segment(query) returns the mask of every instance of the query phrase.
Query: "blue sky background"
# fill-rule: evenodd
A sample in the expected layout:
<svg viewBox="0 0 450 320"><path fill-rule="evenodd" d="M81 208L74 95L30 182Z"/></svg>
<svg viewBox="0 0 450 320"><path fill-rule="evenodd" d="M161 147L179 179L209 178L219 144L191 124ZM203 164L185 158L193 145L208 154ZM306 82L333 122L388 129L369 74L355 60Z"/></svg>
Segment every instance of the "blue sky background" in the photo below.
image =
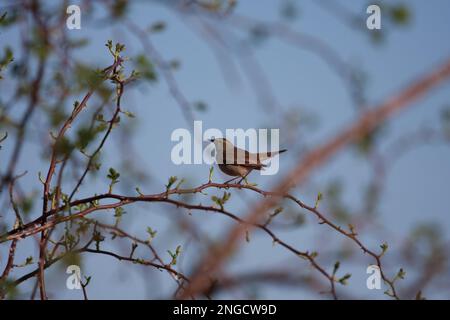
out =
<svg viewBox="0 0 450 320"><path fill-rule="evenodd" d="M366 95L369 106L377 105L450 57L450 42L446 41L450 30L450 2L442 0L428 1L406 1L412 12L412 22L406 27L395 27L382 17L382 29L388 33L384 43L375 46L366 33L353 29L311 1L298 2L299 18L289 23L291 28L316 37L330 46L346 61L363 69L368 76ZM195 112L195 120L202 120L204 128L244 128L275 126L282 115L282 111L266 112L261 107L249 81L241 75L236 83L226 83L217 60L203 38L191 30L196 17L180 15L161 1L148 2L133 2L129 15L136 24L145 27L161 19L167 23L167 30L152 37L153 44L167 60L179 59L182 67L174 73L183 94L192 102L202 100L209 106L205 112ZM375 251L383 241L389 242L390 248L384 259L389 274L394 275L400 266L395 256L401 241L418 223L431 222L440 227L447 240L450 227L450 196L450 148L442 143L423 144L404 155L390 167L380 204L376 227L359 235ZM311 147L328 139L352 123L357 117L353 103L340 77L315 55L271 37L255 48L255 57L263 68L281 110L300 110L300 126L307 132L298 138ZM104 154L104 162L99 177L106 176L107 167L120 167L120 157L127 157L122 146L125 142L137 152L132 156L139 168L152 176L149 183L139 185L144 193L161 192L169 176L185 177L192 186L208 179L208 165L175 166L169 158L174 143L169 140L175 128L190 128L162 78L156 85L144 84L126 92L123 103L124 108L136 114L137 118L124 121L133 138L126 141L120 140L120 131L113 132ZM118 262L109 257L85 256L82 272L93 277L88 288L90 299L167 297L175 289L175 283L165 274L139 266ZM204 251L205 247L189 245L188 237L176 229L174 222L181 213L167 206L137 204L128 207L123 223L124 228L145 238L146 225L159 231L155 243L164 258L169 259L166 249L172 250L180 243L183 247L181 267L186 274ZM361 191L371 179L372 172L366 160L348 148L314 173L307 183L293 192L307 203L313 204L316 196L330 181L341 179L345 184L344 201L351 208L357 208L363 201ZM381 142L381 150L386 151L391 142L423 126L439 128L441 110L450 104L450 85L447 81L389 122ZM266 270L286 265L302 274L314 273L307 263L272 243L264 234L254 230L250 243L245 243L226 268L230 274L259 269ZM68 32L74 38L89 37L90 44L77 52L76 58L98 67L105 67L111 61L104 44L108 38L126 44L128 54L133 55L142 52L141 44L119 24L105 25L90 22L82 19L82 29ZM339 255L338 249L347 246L354 248L353 244L306 215L306 224L301 227L278 231L280 238L302 250L319 251L322 264L330 270ZM338 287L338 292L360 298L384 298L382 291L368 291L365 285L366 267L373 262L360 251L355 250L356 259L351 263L342 258L342 272L352 272L348 287ZM47 164L37 158L42 154L42 144L28 143L17 170L30 172L22 180L23 186L39 190L38 171L46 172ZM265 21L280 21L280 1L261 0L257 1L238 1L236 13ZM212 239L219 241L233 222L221 216L194 212L188 218ZM250 180L266 190L290 171L301 154L295 148L280 159L280 173L275 177L253 175ZM301 288L264 286L257 297L300 299L322 297L316 293ZM65 289L65 267L61 265L48 273L49 288L58 298L81 299L81 292ZM234 196L229 209L242 217L258 198L247 192L244 197ZM89 180L80 196L106 191L108 181L102 178ZM339 2L354 13L365 17L366 1ZM0 43L15 46L18 40L16 29L0 34ZM23 242L18 259L26 257L35 244L32 240ZM439 291L423 292L428 298L449 298L449 289ZM313 113L318 125L310 129L301 117ZM125 194L134 194L134 186L122 183L117 190ZM8 159L8 143L5 142L0 159ZM94 216L107 221L110 213L102 212ZM238 292L233 292L220 298L242 297ZM214 180L226 179L215 169ZM26 293L32 286L31 282L20 287ZM127 254L129 247L117 247L117 251ZM0 248L2 255L8 250L3 244ZM124 181L128 172L121 171ZM328 201L325 197L323 204L325 210Z"/></svg>

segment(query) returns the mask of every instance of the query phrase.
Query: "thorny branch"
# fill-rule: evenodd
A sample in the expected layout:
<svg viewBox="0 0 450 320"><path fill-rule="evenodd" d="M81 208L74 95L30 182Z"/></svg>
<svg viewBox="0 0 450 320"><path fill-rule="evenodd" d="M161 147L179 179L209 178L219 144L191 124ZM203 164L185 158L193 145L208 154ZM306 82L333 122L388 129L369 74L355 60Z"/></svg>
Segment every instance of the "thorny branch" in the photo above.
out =
<svg viewBox="0 0 450 320"><path fill-rule="evenodd" d="M245 228L252 226L257 228L263 231L270 236L274 244L278 244L296 255L305 259L311 263L312 267L325 277L329 282L331 287L330 292L336 300L337 296L334 285L337 280L334 274L330 274L316 261L317 253L311 253L307 251L301 251L296 249L279 238L268 228L267 223L249 223L223 208L218 208L214 206L196 205L191 204L170 198L171 195L195 194L211 188L224 189L241 189L253 191L266 197L283 197L292 201L302 208L305 209L316 216L320 224L325 224L354 242L366 253L373 257L380 269L383 280L388 284L392 292L392 296L398 298L394 285L394 282L385 275L381 262L382 253L378 254L367 248L358 238L354 230L345 230L331 221L315 207L307 205L292 195L288 194L283 195L272 192L265 191L251 185L231 184L222 184L209 182L195 188L184 189L174 188L158 194L133 196L125 196L116 194L108 193L95 196L74 201L67 205L49 211L48 218L46 223L42 223L40 218L26 225L22 228L10 231L8 234L1 237L2 241L17 240L52 228L61 223L84 217L89 214L98 211L117 208L136 202L162 202L170 204L190 210L196 210L220 213L236 221ZM91 206L88 209L65 216L57 215L68 207L75 207L83 204ZM127 234L123 231L110 226L102 226L106 228L115 229L119 235L124 236L141 243L146 243ZM103 205L97 202L107 199L114 199L119 201L115 203Z"/></svg>

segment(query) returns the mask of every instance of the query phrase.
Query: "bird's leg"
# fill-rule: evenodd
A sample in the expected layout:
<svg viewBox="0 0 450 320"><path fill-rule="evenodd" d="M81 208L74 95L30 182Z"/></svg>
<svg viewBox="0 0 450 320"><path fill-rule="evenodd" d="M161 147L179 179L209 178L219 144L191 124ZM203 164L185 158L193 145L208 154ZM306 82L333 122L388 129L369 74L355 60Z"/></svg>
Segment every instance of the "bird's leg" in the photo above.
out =
<svg viewBox="0 0 450 320"><path fill-rule="evenodd" d="M235 177L225 182L224 183L224 184L228 184L233 181L239 178L240 177Z"/></svg>
<svg viewBox="0 0 450 320"><path fill-rule="evenodd" d="M248 172L241 178L237 184L241 184L241 183L244 179L245 183L245 184L249 184L248 183L247 179L246 179L250 172L250 171Z"/></svg>

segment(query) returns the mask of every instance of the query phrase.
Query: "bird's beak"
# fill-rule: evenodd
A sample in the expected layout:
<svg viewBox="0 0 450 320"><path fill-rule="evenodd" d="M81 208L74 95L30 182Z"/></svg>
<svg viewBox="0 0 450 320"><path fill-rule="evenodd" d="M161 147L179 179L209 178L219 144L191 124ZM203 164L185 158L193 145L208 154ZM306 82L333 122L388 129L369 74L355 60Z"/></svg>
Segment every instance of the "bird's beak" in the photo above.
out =
<svg viewBox="0 0 450 320"><path fill-rule="evenodd" d="M209 139L210 142L214 142L214 139Z"/></svg>

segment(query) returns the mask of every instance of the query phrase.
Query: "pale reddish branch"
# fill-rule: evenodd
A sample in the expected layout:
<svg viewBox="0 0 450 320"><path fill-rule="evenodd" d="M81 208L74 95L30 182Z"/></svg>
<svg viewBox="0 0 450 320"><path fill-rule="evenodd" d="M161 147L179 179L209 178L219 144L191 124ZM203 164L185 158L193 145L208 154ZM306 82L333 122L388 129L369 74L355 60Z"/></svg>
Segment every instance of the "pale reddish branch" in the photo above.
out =
<svg viewBox="0 0 450 320"><path fill-rule="evenodd" d="M4 299L6 294L6 281L11 271L14 267L14 261L18 240L13 240L11 243L9 250L8 257L4 270L0 276L0 300Z"/></svg>
<svg viewBox="0 0 450 320"><path fill-rule="evenodd" d="M373 257L380 269L382 277L391 290L391 296L398 298L394 285L394 281L389 279L385 274L381 261L382 253L377 254L369 249L361 242L353 230L345 230L331 221L314 207L307 205L292 195L288 194L283 195L261 190L251 185L229 184L221 184L209 182L194 188L182 189L177 188L153 195L126 196L109 193L86 198L74 201L69 204L69 207L73 207L83 204L92 206L88 209L63 217L51 218L56 216L60 212L64 211L68 207L62 206L49 211L49 219L46 224L42 224L42 217L18 229L12 230L6 235L2 237L2 241L21 239L45 230L54 228L57 224L83 217L93 212L101 210L111 209L136 202L164 202L191 210L197 210L217 212L226 215L239 223L249 229L248 222L223 209L209 206L193 205L169 198L170 195L176 195L200 193L204 190L209 188L228 189L244 189L259 193L265 197L283 197L292 201L302 208L312 213L317 217L320 224L325 224L350 239L358 245L364 253L366 253ZM331 286L331 294L336 298L334 283L336 280L334 274L330 275L321 267L315 262L315 256L307 252L301 252L277 238L273 232L267 226L270 224L271 216L263 223L257 223L252 225L266 232L274 241L295 254L304 258L310 262L314 268L327 278ZM97 226L113 230L120 236L129 238L136 242L143 243L142 241L134 237L115 227L100 224ZM93 203L104 199L115 199L120 201L115 203L102 205ZM152 247L150 246L155 256L158 256ZM158 260L163 264L162 260Z"/></svg>
<svg viewBox="0 0 450 320"><path fill-rule="evenodd" d="M76 106L71 115L64 123L55 139L54 146L58 144L64 136L66 132L71 126L73 122L80 113L86 106L90 98L94 93L93 89L86 94L81 102ZM47 205L48 195L50 188L52 178L56 168L57 158L57 148L53 147L52 152L50 163L46 179L44 185L44 199L43 206L44 204L43 213L47 212ZM120 56L112 65L103 70L105 77L109 76L123 61Z"/></svg>
<svg viewBox="0 0 450 320"><path fill-rule="evenodd" d="M64 136L66 132L71 126L73 122L82 110L86 107L87 103L94 92L90 90L84 97L78 106L76 106L71 115L65 122L61 128L55 140L54 145L52 149L52 153L49 167L46 179L44 185L44 199L43 206L44 204L43 213L47 212L47 204L48 196L50 189L51 181L56 168L57 160L57 148L55 147L61 140Z"/></svg>
<svg viewBox="0 0 450 320"><path fill-rule="evenodd" d="M3 272L0 276L0 299L4 298L6 292L2 292L3 286L11 271L14 267L14 262L18 239L16 239L11 242L9 251L8 255L8 259ZM25 175L28 172L24 172L23 174L13 177L9 183L9 191L10 203L16 216L16 223L19 227L23 226L23 221L20 214L18 206L14 199L14 187L15 181Z"/></svg>
<svg viewBox="0 0 450 320"><path fill-rule="evenodd" d="M10 272L14 265L14 258L18 240L16 239L11 242L11 243L8 255L8 259L5 267L3 272L0 277L0 290L3 283L7 278ZM0 299L1 299L3 295L1 291L0 294Z"/></svg>
<svg viewBox="0 0 450 320"><path fill-rule="evenodd" d="M188 279L183 275L181 278L177 277L175 273L171 271L170 264L165 263L159 255L154 247L150 241L143 240L139 238L128 233L116 225L111 225L99 222L98 221L86 218L82 218L85 220L95 224L96 227L104 229L109 231L113 236L117 236L121 238L126 238L134 242L142 245L148 247L154 256L154 260L158 261L162 265L166 266L170 269L165 269L168 273L176 282L180 289L183 288L183 282L179 280Z"/></svg>
<svg viewBox="0 0 450 320"><path fill-rule="evenodd" d="M65 122L61 128L56 138L52 148L52 153L49 167L45 182L44 181L43 196L42 223L44 223L48 214L48 203L52 178L56 169L57 159L57 145L64 136L66 132L71 126L73 122L80 113L86 106L88 101L96 89L94 88L88 92L80 103L76 105L70 117ZM39 259L38 266L39 264L38 280L41 300L47 299L45 287L44 273L45 271L45 259L48 236L45 231L42 231L39 246ZM112 65L103 70L103 75L105 78L116 71L117 67L120 66L123 61L122 57L117 57ZM120 90L118 98L120 104L120 99L123 89L123 84L120 84ZM80 179L79 184L81 184L81 182L84 176ZM102 141L103 146L104 141Z"/></svg>
<svg viewBox="0 0 450 320"><path fill-rule="evenodd" d="M63 174L67 164L69 160L69 156L67 155L62 159L61 164L57 177L57 182L55 188L55 203L58 204L60 203L62 188Z"/></svg>
<svg viewBox="0 0 450 320"><path fill-rule="evenodd" d="M89 159L88 163L83 173L69 197L69 202L77 191L87 174L96 155L99 153L107 139L121 110L120 106L122 94L123 94L124 82L118 80L118 92L115 112L110 122L107 130L102 140L97 148ZM46 236L45 231L42 232L40 244L39 269L39 286L41 295L41 299L46 299L45 291L44 272L46 246L49 237L52 230L49 230ZM44 190L47 188L46 194L47 198L44 194L44 202L43 221L46 221L47 211L47 205L49 189L52 174L46 179ZM115 72L116 67L120 65L122 59L118 58L116 62L110 67L105 70L107 70ZM73 121L78 113L81 112L82 108L75 108L76 115L72 114L70 118L65 122L69 124L69 120ZM83 106L86 106L86 97L92 95L93 91L91 91L85 97ZM86 291L84 286L83 291L86 299ZM59 188L60 184L57 185L57 193L59 193ZM56 166L56 160L53 168L53 173ZM64 133L61 129L62 135L57 137L62 137ZM55 154L55 146L53 149L53 154ZM63 166L67 162L63 161ZM56 196L57 201L60 196ZM66 128L65 124L62 128ZM63 168L61 168L62 173Z"/></svg>
<svg viewBox="0 0 450 320"><path fill-rule="evenodd" d="M333 139L309 152L287 176L273 190L275 194L286 194L290 189L304 181L314 169L328 160L346 146L369 133L382 123L415 100L426 94L429 90L446 80L450 75L450 60L447 60L443 65L408 87L399 94L380 105L369 109L361 115L360 119ZM232 227L218 249L210 252L202 259L191 277L191 283L179 298L186 298L197 295L208 290L210 283L209 279L215 277L220 271L225 262L238 247L243 235L248 231L248 227L240 224ZM246 216L245 220L253 225L259 221L265 213L279 201L281 197L269 197L257 204ZM208 266L208 272L203 271L204 264Z"/></svg>
<svg viewBox="0 0 450 320"><path fill-rule="evenodd" d="M167 264L159 263L142 259L135 258L123 256L121 256L115 253L108 251L93 249L89 248L93 240L90 240L87 244L82 247L78 249L61 254L55 257L48 260L44 265L44 269L48 268L62 259L68 254L73 254L94 253L108 255L114 257L119 260L127 261L147 266L153 267L159 270L165 270L171 274L187 282L190 280L183 274L177 271ZM30 279L38 275L40 269L38 268L22 276L14 281L13 285L17 286Z"/></svg>
<svg viewBox="0 0 450 320"><path fill-rule="evenodd" d="M91 249L86 248L80 251L81 252L94 253L112 256L113 257L121 261L127 261L157 268L158 269L162 269L166 270L172 274L188 282L189 280L182 274L167 265L163 265L159 264L149 261L141 259L126 257L128 256L122 256L112 252L103 250Z"/></svg>
<svg viewBox="0 0 450 320"><path fill-rule="evenodd" d="M93 212L103 210L112 209L136 202L159 202L168 203L173 205L191 210L196 210L220 213L238 222L248 228L248 223L232 213L223 208L219 208L212 206L194 205L169 198L169 195L174 194L198 193L207 188L226 188L247 189L252 190L267 196L274 196L273 194L263 191L251 186L236 184L228 184L206 183L196 188L188 189L172 189L168 191L152 195L126 196L109 193L70 202L69 207L73 207L82 204L89 204L90 207L82 211L65 216L56 216L57 213L64 211L67 207L63 206L49 211L45 221L41 217L19 229L14 230L2 237L2 241L18 239L51 229L57 225L64 222L84 217ZM254 224L254 226L262 230L272 238L273 242L280 245L297 256L301 257L309 261L313 267L331 283L335 281L334 277L321 267L315 259L315 255L306 251L300 251L278 238L265 224ZM120 201L114 203L101 205L95 203L103 199L115 199ZM333 286L331 286L332 290L330 292L335 300L337 297Z"/></svg>
<svg viewBox="0 0 450 320"><path fill-rule="evenodd" d="M9 183L9 188L8 186L9 192L9 197L11 206L15 214L16 218L16 222L19 226L23 226L23 220L20 213L19 208L15 200L14 199L14 185L16 180L22 177L27 174L27 170L25 172L15 177L13 177Z"/></svg>
<svg viewBox="0 0 450 320"><path fill-rule="evenodd" d="M45 280L45 267L46 243L46 236L47 232L46 231L42 231L41 236L39 243L39 248L38 275L37 279L39 288L40 296L41 300L47 300L48 298L46 293Z"/></svg>
<svg viewBox="0 0 450 320"><path fill-rule="evenodd" d="M92 237L82 248L81 248L76 251L71 251L60 254L56 256L57 251L61 244L63 243L61 242L64 238L64 236L63 235L59 242L56 243L51 252L46 260L44 265L44 269L46 269L53 265L55 263L66 257L67 254L72 253L77 253L81 250L87 248L93 241ZM40 272L40 268L38 266L38 268L22 276L14 281L14 286L17 286L31 278L38 276L39 272ZM34 291L32 294L32 300L34 300ZM38 289L37 288L36 286L34 290Z"/></svg>
<svg viewBox="0 0 450 320"><path fill-rule="evenodd" d="M69 197L69 201L71 200L78 190L78 189L82 183L90 169L93 162L96 156L101 150L110 134L117 119L121 110L121 100L124 88L124 82L118 82L118 91L116 104L116 108L113 116L109 122L109 125L106 132L97 148L89 158L88 163L82 175L71 193Z"/></svg>
<svg viewBox="0 0 450 320"><path fill-rule="evenodd" d="M189 189L172 189L168 191L153 195L145 195L133 197L114 194L109 193L74 201L69 204L69 208L82 204L90 204L103 199L116 199L121 201L116 203L103 205L97 204L83 211L68 216L51 219L50 218L63 210L67 207L62 206L49 212L49 219L45 224L41 224L41 218L37 219L25 226L20 230L10 232L9 237L5 237L6 240L16 239L29 236L38 232L53 228L58 224L67 221L82 217L95 211L115 208L124 205L135 202L164 202L188 209L217 212L227 216L243 225L247 225L247 222L222 208L218 208L210 206L193 205L175 200L169 198L169 195L176 194L199 193L208 188L217 188L226 189L230 188L251 190L265 196L276 196L276 194L261 190L251 185L206 183L198 187ZM269 220L262 224L255 224L254 226L264 231L272 238L273 242L279 244L296 255L304 258L330 282L332 296L336 298L334 286L335 277L326 272L316 261L314 255L307 252L300 251L279 239L268 227ZM301 207L315 213L318 217L321 223L326 223L339 232L354 240L365 252L370 251L360 243L355 234L347 232L327 219L314 208L306 205L291 195L283 196L293 201ZM142 243L143 242L117 229L115 230L118 234ZM115 229L104 225L100 225L106 228Z"/></svg>

